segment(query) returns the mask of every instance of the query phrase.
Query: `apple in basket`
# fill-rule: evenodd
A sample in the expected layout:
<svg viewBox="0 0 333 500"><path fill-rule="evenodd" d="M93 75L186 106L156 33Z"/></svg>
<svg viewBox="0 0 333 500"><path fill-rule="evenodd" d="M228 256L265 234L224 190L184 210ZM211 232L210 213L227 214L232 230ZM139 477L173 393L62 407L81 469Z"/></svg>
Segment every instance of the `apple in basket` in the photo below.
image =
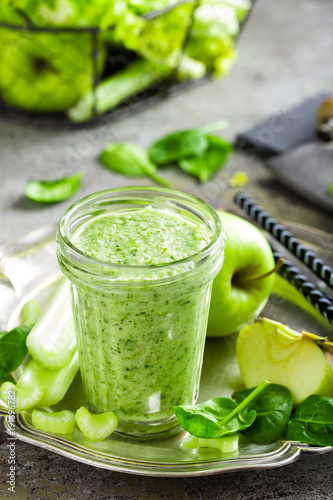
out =
<svg viewBox="0 0 333 500"><path fill-rule="evenodd" d="M82 95L92 89L93 81L92 39L91 33L48 33L44 32L35 33L28 31L16 31L5 28L0 28L0 94L3 100L14 107L29 111L44 112L58 112L65 111L76 103ZM98 66L100 72L103 67L105 56L102 49L99 56Z"/></svg>

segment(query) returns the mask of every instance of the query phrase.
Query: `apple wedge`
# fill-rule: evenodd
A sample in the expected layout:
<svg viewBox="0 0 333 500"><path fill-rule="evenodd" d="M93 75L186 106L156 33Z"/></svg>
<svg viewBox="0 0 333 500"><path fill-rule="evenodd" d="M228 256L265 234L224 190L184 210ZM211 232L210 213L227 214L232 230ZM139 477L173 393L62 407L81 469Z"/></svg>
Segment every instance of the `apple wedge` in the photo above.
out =
<svg viewBox="0 0 333 500"><path fill-rule="evenodd" d="M300 333L278 322L265 318L243 328L239 333L236 346L236 356L244 384L248 388L258 385L264 380L285 386L292 392L294 404L298 404L312 394L323 395L333 397L333 344L326 339L307 332Z"/></svg>

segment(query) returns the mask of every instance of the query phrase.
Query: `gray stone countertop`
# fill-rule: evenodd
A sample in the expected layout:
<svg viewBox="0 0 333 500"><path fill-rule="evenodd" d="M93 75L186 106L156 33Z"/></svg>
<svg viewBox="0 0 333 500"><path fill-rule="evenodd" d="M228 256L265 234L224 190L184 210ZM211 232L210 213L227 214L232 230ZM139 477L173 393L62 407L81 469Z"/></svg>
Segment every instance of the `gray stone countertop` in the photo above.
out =
<svg viewBox="0 0 333 500"><path fill-rule="evenodd" d="M331 0L280 0L259 0L239 42L239 61L226 79L213 81L185 92L139 114L131 116L117 123L76 130L54 130L22 126L16 123L0 120L0 166L2 194L0 200L0 245L43 225L56 222L70 204L84 195L102 189L133 184L152 184L148 179L128 179L111 173L98 164L97 157L104 144L116 140L128 140L146 146L163 134L178 128L185 128L229 118L231 126L223 135L231 140L241 131L273 113L278 114L310 95L333 88L333 66L332 62L333 40L333 5ZM90 467L17 441L17 483L15 499L75 499L79 498L127 500L162 499L226 499L230 500L271 499L333 499L333 457L331 453L319 456L303 455L298 462L282 468L258 471L239 472L199 478L149 478L126 475ZM174 187L199 196L216 207L232 208L232 198L235 190L227 187L228 178L237 170L245 170L251 179L245 190L277 218L307 224L321 230L332 232L332 217L301 199L280 185L266 169L260 160L235 154L224 169L205 185L199 185L195 180L173 168L166 169L165 174ZM70 174L81 169L85 174L81 191L70 201L51 206L39 206L24 198L23 189L27 180L41 178L50 179ZM0 484L1 498L13 498L5 483L8 470L6 436L0 429Z"/></svg>

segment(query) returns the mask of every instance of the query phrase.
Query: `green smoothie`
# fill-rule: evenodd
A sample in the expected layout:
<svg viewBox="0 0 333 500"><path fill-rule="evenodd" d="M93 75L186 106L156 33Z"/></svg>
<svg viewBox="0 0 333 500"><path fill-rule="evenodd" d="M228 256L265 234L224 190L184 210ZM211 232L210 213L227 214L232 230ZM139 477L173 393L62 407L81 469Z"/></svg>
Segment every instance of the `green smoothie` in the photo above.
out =
<svg viewBox="0 0 333 500"><path fill-rule="evenodd" d="M213 255L204 252L216 235L204 220L194 217L190 211L172 209L153 203L140 206L102 210L90 217L82 217L71 234L71 244L89 259L90 267L75 256L75 265L69 266L71 253L57 254L62 268L72 282L72 298L83 388L90 411L99 413L111 410L116 413L119 423L117 431L134 436L157 435L176 427L173 405L194 404L197 397L202 363L212 280L222 263L222 244Z"/></svg>

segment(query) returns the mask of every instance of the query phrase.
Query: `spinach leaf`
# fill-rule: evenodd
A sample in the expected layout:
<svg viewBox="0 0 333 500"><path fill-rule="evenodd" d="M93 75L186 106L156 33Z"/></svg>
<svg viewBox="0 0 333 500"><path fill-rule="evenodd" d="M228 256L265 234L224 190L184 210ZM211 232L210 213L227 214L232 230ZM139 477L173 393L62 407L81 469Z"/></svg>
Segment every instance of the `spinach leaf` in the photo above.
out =
<svg viewBox="0 0 333 500"><path fill-rule="evenodd" d="M207 182L212 175L225 163L232 150L232 145L217 136L207 135L206 138L208 142L208 148L202 153L200 155L184 159L179 161L179 164L182 169L188 173L197 176L202 183Z"/></svg>
<svg viewBox="0 0 333 500"><path fill-rule="evenodd" d="M8 332L1 332L0 337L0 379L4 378L19 367L27 353L26 338L32 328L26 325L22 325Z"/></svg>
<svg viewBox="0 0 333 500"><path fill-rule="evenodd" d="M291 394L288 388L275 384L270 384L248 405L248 410L255 410L257 414L255 421L249 428L240 431L243 435L257 442L266 443L272 442L279 438L285 431L292 411L293 403ZM231 397L239 404L252 393L253 389L235 392Z"/></svg>
<svg viewBox="0 0 333 500"><path fill-rule="evenodd" d="M299 441L308 444L324 446L333 446L333 399L325 396L311 395L302 402L298 407L288 423L287 434L287 440L294 441Z"/></svg>
<svg viewBox="0 0 333 500"><path fill-rule="evenodd" d="M26 197L38 203L54 203L66 200L67 199L74 195L81 185L81 179L83 176L83 172L78 172L71 176L55 180L49 181L37 180L28 182L25 186L24 192Z"/></svg>
<svg viewBox="0 0 333 500"><path fill-rule="evenodd" d="M115 142L107 145L102 152L100 156L100 160L103 165L109 169L122 174L130 176L139 176L146 175L148 176L158 183L168 187L170 186L169 182L157 174L157 167L149 158L147 151L140 147L140 146L125 142Z"/></svg>
<svg viewBox="0 0 333 500"><path fill-rule="evenodd" d="M228 436L247 428L251 426L255 420L257 411L253 410L248 411L248 407L252 401L269 383L265 381L253 391L238 405L230 399L223 397L217 397L203 403L192 406L178 406L174 407L174 411L177 418L182 427L192 435L200 438L211 439Z"/></svg>
<svg viewBox="0 0 333 500"><path fill-rule="evenodd" d="M208 148L209 144L207 137L208 133L224 128L227 124L226 120L216 123L193 129L179 131L169 134L158 140L149 148L149 156L154 163L158 165L163 165L182 160L189 157L201 155Z"/></svg>

